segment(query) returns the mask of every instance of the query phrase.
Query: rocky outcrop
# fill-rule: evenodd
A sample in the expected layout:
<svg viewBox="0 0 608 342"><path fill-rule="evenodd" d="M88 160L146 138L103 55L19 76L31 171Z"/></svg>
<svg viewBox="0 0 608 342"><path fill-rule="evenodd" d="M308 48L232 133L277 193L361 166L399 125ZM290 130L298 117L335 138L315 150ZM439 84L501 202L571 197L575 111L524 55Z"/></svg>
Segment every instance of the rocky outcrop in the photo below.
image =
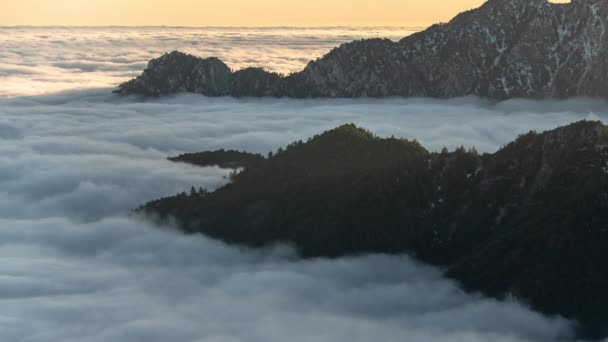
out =
<svg viewBox="0 0 608 342"><path fill-rule="evenodd" d="M139 77L121 85L120 94L138 94L152 96L157 96L183 92L198 93L210 96L223 96L231 94L233 73L223 62L216 58L201 59L193 56L177 52L172 52L150 62L145 72Z"/></svg>
<svg viewBox="0 0 608 342"><path fill-rule="evenodd" d="M190 164L203 167L217 166L221 168L237 169L242 168L256 167L265 162L265 158L261 155L238 151L221 149L216 151L209 151L197 153L190 153L168 158L170 161Z"/></svg>
<svg viewBox="0 0 608 342"><path fill-rule="evenodd" d="M184 232L201 233L231 243L260 246L281 242L292 243L304 257L335 257L368 253L409 253L424 261L443 267L448 275L461 282L466 288L501 298L513 296L546 313L562 315L580 321L582 338L608 336L608 259L605 254L608 249L608 127L598 122L581 122L544 133L530 132L493 154L480 155L473 150L458 149L453 152L430 153L416 142L393 138L382 139L352 125L346 125L317 136L306 142L296 142L259 163L234 176L233 182L214 192L184 194L151 202L140 210L158 217L175 219Z"/></svg>
<svg viewBox="0 0 608 342"><path fill-rule="evenodd" d="M319 60L311 62L300 72L287 76L281 76L258 69L247 69L233 73L217 59L201 59L175 52L151 61L148 67L141 76L120 86L119 94L163 95L179 92L192 92L212 96L268 96L305 98L310 97L344 97L427 96L440 98L471 95L481 96L499 100L517 97L534 98L586 96L608 98L608 3L604 0L575 0L567 4L550 3L545 0L489 0L480 8L460 14L447 24L435 25L424 31L405 38L398 42L380 39L357 41L340 46Z"/></svg>

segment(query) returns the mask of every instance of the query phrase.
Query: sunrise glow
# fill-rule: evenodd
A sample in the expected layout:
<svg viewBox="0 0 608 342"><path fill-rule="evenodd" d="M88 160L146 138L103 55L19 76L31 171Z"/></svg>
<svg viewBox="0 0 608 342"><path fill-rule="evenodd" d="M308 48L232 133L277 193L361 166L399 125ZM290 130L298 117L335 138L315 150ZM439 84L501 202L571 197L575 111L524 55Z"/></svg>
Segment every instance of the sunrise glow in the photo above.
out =
<svg viewBox="0 0 608 342"><path fill-rule="evenodd" d="M448 20L459 12L482 5L483 0L429 0L425 1L411 0L349 0L296 0L287 2L280 0L230 0L226 1L206 0L176 0L172 1L158 0L27 0L17 1L5 0L0 13L0 25L90 25L94 26L105 25L135 26L146 25L195 26L399 26L417 24L427 24Z"/></svg>

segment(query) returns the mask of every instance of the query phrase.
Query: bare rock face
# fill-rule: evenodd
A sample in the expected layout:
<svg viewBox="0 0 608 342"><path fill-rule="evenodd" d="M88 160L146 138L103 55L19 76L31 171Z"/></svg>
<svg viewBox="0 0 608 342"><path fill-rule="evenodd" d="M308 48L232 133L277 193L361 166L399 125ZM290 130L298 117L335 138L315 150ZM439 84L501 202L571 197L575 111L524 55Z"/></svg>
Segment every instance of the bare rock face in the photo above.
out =
<svg viewBox="0 0 608 342"><path fill-rule="evenodd" d="M152 61L146 71L139 78L121 85L117 92L124 95L132 94L159 95L178 92L193 92L211 96L266 96L306 98L311 97L346 97L427 96L440 98L475 95L499 100L518 97L531 98L564 98L578 96L608 98L608 3L604 0L574 0L568 4L549 3L545 0L490 0L477 9L462 13L446 24L434 25L424 31L395 42L384 39L374 39L351 42L334 49L321 59L311 62L300 72L284 77L258 69L247 69L233 73L217 59L200 59L175 52Z"/></svg>

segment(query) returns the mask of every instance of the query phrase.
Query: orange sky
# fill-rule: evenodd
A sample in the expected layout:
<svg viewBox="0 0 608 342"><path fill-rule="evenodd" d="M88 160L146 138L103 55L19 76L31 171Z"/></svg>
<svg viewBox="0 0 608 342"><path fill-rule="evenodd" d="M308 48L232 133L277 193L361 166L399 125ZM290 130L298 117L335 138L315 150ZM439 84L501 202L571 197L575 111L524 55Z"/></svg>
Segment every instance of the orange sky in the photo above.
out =
<svg viewBox="0 0 608 342"><path fill-rule="evenodd" d="M164 25L187 26L383 26L403 26L428 24L448 20L459 12L479 6L485 0L17 0L0 0L0 25Z"/></svg>

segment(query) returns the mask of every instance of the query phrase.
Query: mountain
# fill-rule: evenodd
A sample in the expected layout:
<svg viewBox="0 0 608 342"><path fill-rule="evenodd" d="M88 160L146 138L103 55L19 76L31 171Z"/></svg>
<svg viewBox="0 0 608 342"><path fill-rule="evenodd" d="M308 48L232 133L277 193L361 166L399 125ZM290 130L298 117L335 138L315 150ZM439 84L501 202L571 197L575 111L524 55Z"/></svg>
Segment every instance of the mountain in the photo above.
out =
<svg viewBox="0 0 608 342"><path fill-rule="evenodd" d="M186 233L202 233L227 242L257 247L283 242L293 244L303 257L336 257L366 253L408 253L426 262L440 266L466 288L500 298L512 295L544 313L562 315L579 321L583 337L608 336L608 259L605 254L608 249L608 127L598 122L584 121L543 133L529 132L493 154L480 155L474 150L458 149L452 152L431 153L415 141L392 138L383 139L353 125L345 125L316 136L305 142L296 142L233 177L233 182L212 193L203 191L166 198L146 204L139 211L161 219L172 218Z"/></svg>
<svg viewBox="0 0 608 342"><path fill-rule="evenodd" d="M137 94L155 96L184 92L200 93L209 96L268 96L301 98L316 97L347 97L425 96L442 98L474 95L500 100L518 97L531 98L564 98L578 96L608 98L608 3L604 0L575 0L567 4L550 3L545 0L489 0L479 8L460 14L448 23L436 25L396 42L385 39L372 39L351 42L336 48L320 59L309 63L304 70L287 76L271 73L259 68L248 68L234 72L217 58L202 59L178 52L172 52L150 62L147 69L138 77L121 85L116 92L123 95Z"/></svg>
<svg viewBox="0 0 608 342"><path fill-rule="evenodd" d="M189 153L180 155L176 157L172 157L168 158L170 161L190 164L203 167L216 166L227 169L230 168L234 169L255 167L259 164L264 162L265 160L262 155L232 150L226 150L223 149L215 151L209 151L197 153Z"/></svg>

